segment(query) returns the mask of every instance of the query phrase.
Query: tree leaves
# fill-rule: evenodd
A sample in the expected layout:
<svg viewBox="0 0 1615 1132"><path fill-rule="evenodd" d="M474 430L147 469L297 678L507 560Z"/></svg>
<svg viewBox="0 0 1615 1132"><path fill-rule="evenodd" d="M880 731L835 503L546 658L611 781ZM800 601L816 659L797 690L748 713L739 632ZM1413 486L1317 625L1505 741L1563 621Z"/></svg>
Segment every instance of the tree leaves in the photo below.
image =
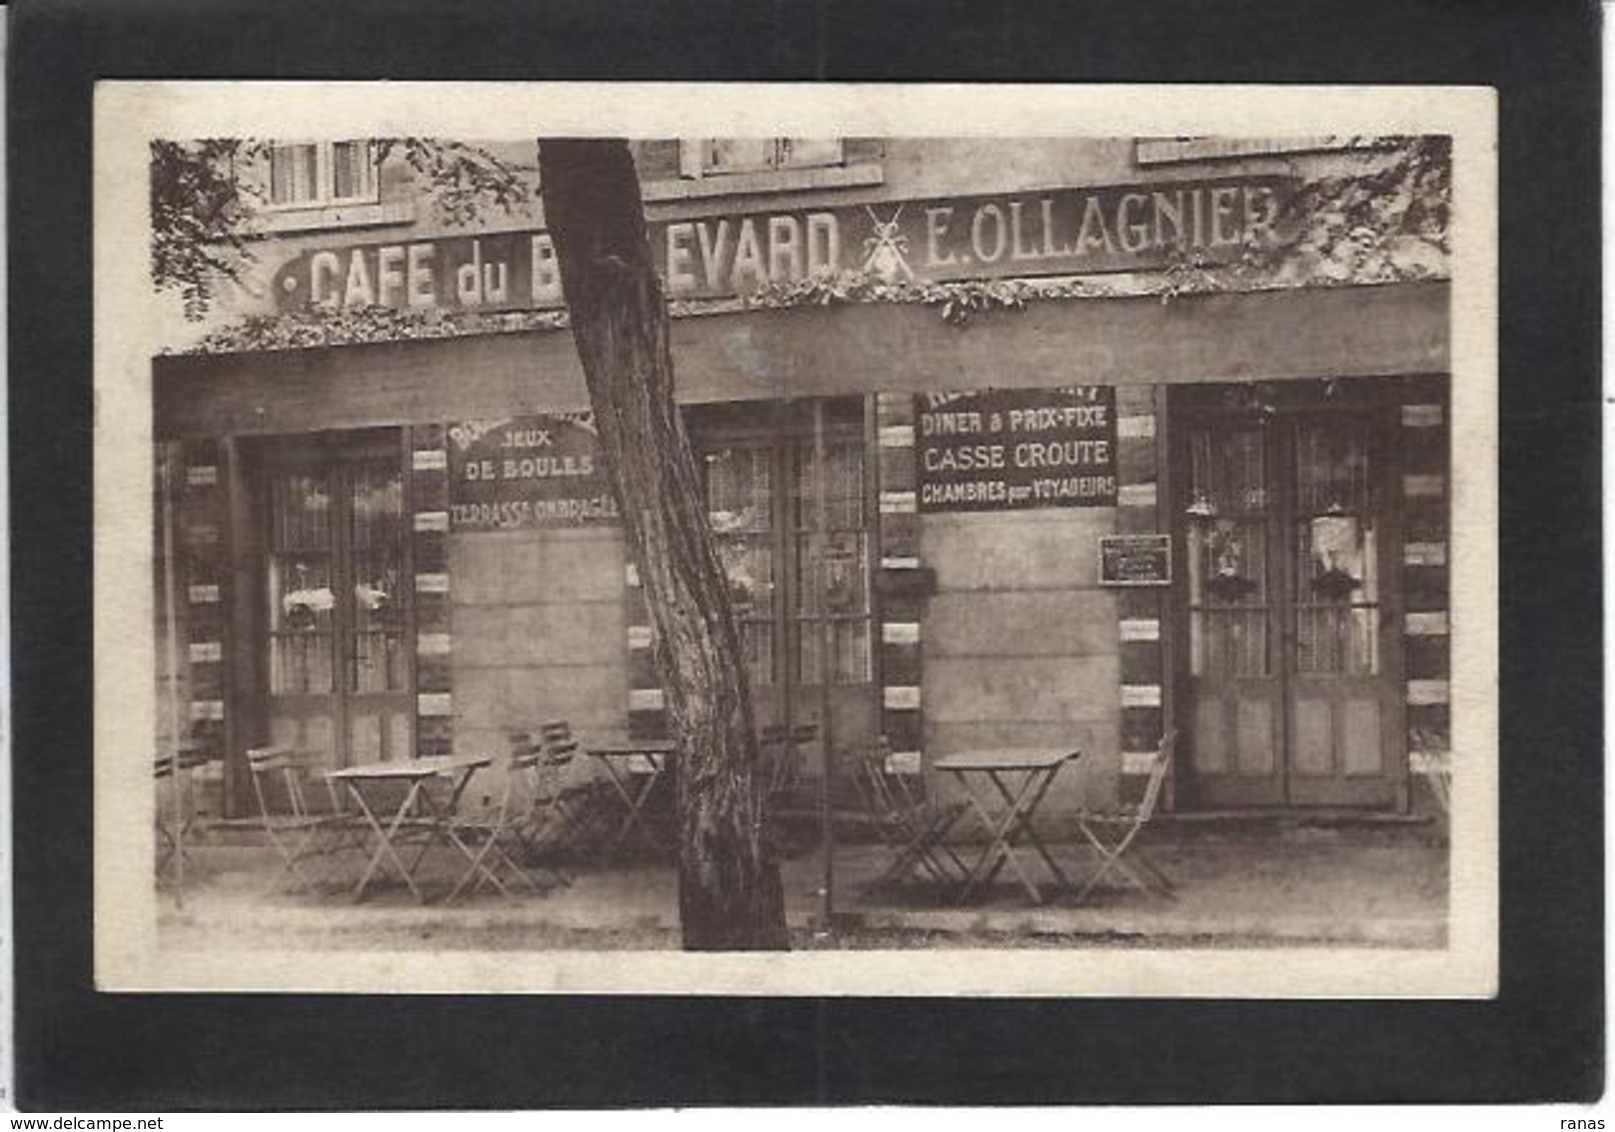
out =
<svg viewBox="0 0 1615 1132"><path fill-rule="evenodd" d="M150 146L150 181L152 224L151 279L157 290L178 293L185 316L194 321L205 316L223 282L238 282L254 261L251 243L262 235L254 224L265 201L254 172L275 143L266 139L223 138L182 141L156 140ZM443 222L456 227L474 224L491 208L513 215L531 204L538 188L535 168L505 159L480 146L450 139L399 137L372 141L378 184L382 167L390 156L397 153L416 175Z"/></svg>
<svg viewBox="0 0 1615 1132"><path fill-rule="evenodd" d="M1242 265L1243 275L1267 277L1273 284L1291 286L1394 282L1446 276L1449 269L1451 206L1451 138L1444 136L1378 138L1377 145L1340 159L1348 164L1331 174L1303 183L1289 209L1302 220L1286 239L1270 249L1249 250Z"/></svg>
<svg viewBox="0 0 1615 1132"><path fill-rule="evenodd" d="M490 207L511 215L530 205L537 195L537 172L534 166L507 161L481 146L450 139L416 137L382 138L374 142L378 168L391 152L399 151L405 163L414 171L426 187L438 218L452 226L466 226L476 223Z"/></svg>
<svg viewBox="0 0 1615 1132"><path fill-rule="evenodd" d="M559 329L570 325L566 310L496 312L439 310L418 311L372 306L359 308L322 307L243 317L215 330L184 352L199 354L215 354L314 348Z"/></svg>
<svg viewBox="0 0 1615 1132"><path fill-rule="evenodd" d="M246 247L252 210L252 197L245 193L237 172L241 161L250 156L252 144L236 139L208 139L193 142L153 141L150 147L150 180L152 227L151 276L158 289L178 291L186 317L197 320L205 313L220 280L237 281L251 259Z"/></svg>

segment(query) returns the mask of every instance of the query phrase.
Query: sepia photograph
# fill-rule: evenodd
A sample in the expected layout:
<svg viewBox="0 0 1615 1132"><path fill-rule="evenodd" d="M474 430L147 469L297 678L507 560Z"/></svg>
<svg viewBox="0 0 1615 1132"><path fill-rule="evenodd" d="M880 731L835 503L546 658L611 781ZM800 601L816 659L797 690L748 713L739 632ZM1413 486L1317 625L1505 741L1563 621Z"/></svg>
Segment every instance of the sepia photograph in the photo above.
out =
<svg viewBox="0 0 1615 1132"><path fill-rule="evenodd" d="M1495 129L1488 91L1342 89L445 84L101 82L96 97L96 978L103 989L1487 997L1497 990Z"/></svg>

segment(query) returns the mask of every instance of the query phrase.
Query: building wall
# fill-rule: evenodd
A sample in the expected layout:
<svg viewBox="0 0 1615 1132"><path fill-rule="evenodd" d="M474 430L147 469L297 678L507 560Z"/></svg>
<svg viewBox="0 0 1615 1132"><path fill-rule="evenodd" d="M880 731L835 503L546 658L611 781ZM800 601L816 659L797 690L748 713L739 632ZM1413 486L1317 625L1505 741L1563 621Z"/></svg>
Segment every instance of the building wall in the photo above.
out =
<svg viewBox="0 0 1615 1132"><path fill-rule="evenodd" d="M1232 158L1139 161L1137 144L1132 138L1036 138L1030 130L1027 138L844 138L844 169L867 168L870 175L836 181L814 169L774 174L722 175L693 180L679 172L676 140L634 142L650 218L672 219L746 208L795 209L812 203L857 204L1003 192L1023 192L1052 187L1143 183L1230 176L1284 175L1321 176L1352 168L1360 160L1356 154L1327 150L1248 155Z"/></svg>
<svg viewBox="0 0 1615 1132"><path fill-rule="evenodd" d="M1054 138L1029 146L1026 138L844 138L842 166L758 174L692 177L680 170L678 139L642 140L633 144L651 222L724 214L869 204L1060 187L1132 184L1242 176L1284 175L1311 178L1360 167L1360 153L1329 151L1246 155L1235 158L1139 161L1138 143L1129 138ZM263 239L254 242L250 275L270 279L278 265L306 251L363 242L416 241L493 232L543 228L542 198L511 210L489 207L468 224L450 224L432 203L430 188L395 151L382 162L374 205L268 210L258 223ZM265 313L275 308L272 290L256 285L223 287L224 299L209 321L213 326L244 314ZM537 164L533 143L476 143L506 161L526 168ZM175 333L195 337L198 329L176 324ZM536 188L536 169L523 175Z"/></svg>
<svg viewBox="0 0 1615 1132"><path fill-rule="evenodd" d="M202 788L199 803L204 812L218 814L224 805L223 758L228 745L225 655L227 582L224 509L217 443L202 440L161 445L154 468L154 569L153 573L154 663L157 726L154 756L163 757L188 744L209 761L190 776ZM166 492L169 526L166 555L163 529ZM160 805L169 788L165 781L160 794Z"/></svg>
<svg viewBox="0 0 1615 1132"><path fill-rule="evenodd" d="M479 790L493 795L502 785L498 762L508 749L510 731L535 731L546 722L564 719L583 732L620 731L626 729L627 652L623 597L624 549L620 527L451 533L447 508L451 495L444 423L413 426L411 448L417 639L417 750L424 754L490 755L496 764L477 779Z"/></svg>
<svg viewBox="0 0 1615 1132"><path fill-rule="evenodd" d="M1403 458L1402 495L1404 546L1401 586L1403 597L1406 711L1410 765L1414 776L1413 805L1415 809L1435 811L1441 804L1428 788L1425 772L1463 754L1451 750L1450 678L1451 674L1450 575L1451 547L1451 456L1450 401L1443 385L1425 380L1409 385L1400 414Z"/></svg>
<svg viewBox="0 0 1615 1132"><path fill-rule="evenodd" d="M1097 587L1095 549L1099 535L1115 531L1115 508L1088 508L984 514L925 515L921 522L921 561L937 575L922 631L925 756L928 762L952 753L978 748L1057 745L1092 753L1117 751L1119 738L1117 627L1114 595ZM1057 809L1067 802L1071 780L1061 780L1045 803Z"/></svg>
<svg viewBox="0 0 1615 1132"><path fill-rule="evenodd" d="M627 730L628 677L627 629L623 601L624 544L619 528L581 528L453 535L449 541L454 660L454 749L459 754L504 753L509 730L535 731L545 722L564 719L586 735Z"/></svg>
<svg viewBox="0 0 1615 1132"><path fill-rule="evenodd" d="M1167 615L1159 594L1100 589L1095 576L1099 535L1167 529L1170 517L1155 495L1163 384L1445 372L1447 286L1434 282L1406 285L1036 303L953 328L919 305L739 312L674 322L682 399L713 401L879 392L877 451L882 568L934 571L934 593L889 592L878 609L884 730L898 754L930 760L971 746L1066 743L1092 753L1098 768L1135 767L1171 718ZM418 752L502 753L506 731L564 717L582 731L658 730L664 715L649 662L649 628L617 528L450 534L442 434L449 421L581 408L586 400L569 333L534 333L159 361L158 432L187 438L398 423L412 426L419 659ZM1134 140L848 139L847 162L875 175L819 185L804 179L697 185L680 174L675 141L637 145L649 216L660 219L1084 185L1332 170L1348 159L1337 154L1142 163ZM912 393L1062 383L1116 384L1120 422L1118 507L919 516L913 506ZM1441 378L1422 384L1404 413L1408 719L1413 745L1443 750L1448 723L1445 429ZM450 234L396 162L382 180L382 204L401 206L390 223L362 228L280 222L261 259L264 271L308 248ZM202 688L200 713L224 711L224 696L194 664L181 678ZM537 210L484 220L491 230L540 227ZM1050 801L1054 810L1073 801L1079 785L1069 780ZM528 160L527 144L502 147L503 157ZM205 563L205 522L196 544Z"/></svg>

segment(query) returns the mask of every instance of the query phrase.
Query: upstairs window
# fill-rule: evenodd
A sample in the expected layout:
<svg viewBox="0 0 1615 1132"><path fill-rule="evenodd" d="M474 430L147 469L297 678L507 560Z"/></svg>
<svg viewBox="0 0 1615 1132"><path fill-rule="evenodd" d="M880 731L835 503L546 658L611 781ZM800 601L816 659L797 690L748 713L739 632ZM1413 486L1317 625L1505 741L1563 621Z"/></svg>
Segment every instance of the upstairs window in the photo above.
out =
<svg viewBox="0 0 1615 1132"><path fill-rule="evenodd" d="M1356 135L1321 135L1284 137L1239 137L1189 136L1136 139L1136 161L1141 165L1156 165L1177 162L1286 155L1372 148L1385 144L1382 138Z"/></svg>
<svg viewBox="0 0 1615 1132"><path fill-rule="evenodd" d="M838 138L704 138L683 141L681 153L681 172L688 177L719 176L729 174L766 172L841 165L843 161L843 142Z"/></svg>
<svg viewBox="0 0 1615 1132"><path fill-rule="evenodd" d="M276 144L270 147L268 157L268 185L270 206L282 208L302 208L361 202L375 202L378 196L374 154L369 140L343 140L339 141Z"/></svg>

